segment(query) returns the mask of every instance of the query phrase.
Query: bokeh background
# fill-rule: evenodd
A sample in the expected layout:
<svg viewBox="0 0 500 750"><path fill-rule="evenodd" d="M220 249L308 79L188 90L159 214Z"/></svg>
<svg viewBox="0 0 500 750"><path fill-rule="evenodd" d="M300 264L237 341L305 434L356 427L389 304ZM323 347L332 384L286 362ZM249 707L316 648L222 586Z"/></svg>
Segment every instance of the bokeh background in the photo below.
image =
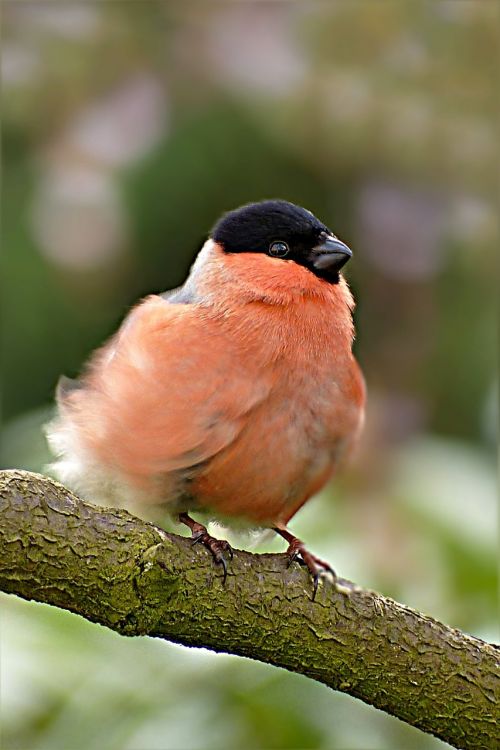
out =
<svg viewBox="0 0 500 750"><path fill-rule="evenodd" d="M4 431L2 465L41 471L50 458L40 428L52 412L52 393L60 372L74 377L91 350L108 337L137 298L181 283L210 226L221 212L251 200L280 196L310 208L355 250L346 273L358 299L356 352L368 379L369 403L366 435L349 473L304 508L291 527L345 576L483 638L495 639L496 300L498 232L494 198L496 182L495 78L498 68L499 4L494 0L274 2L31 2L5 0L2 4L4 327ZM148 639L126 640L65 612L2 596L1 707L5 750L264 750L310 748L353 750L437 749L446 745L354 700L300 677L246 660L179 647ZM278 540L259 549L283 549Z"/></svg>

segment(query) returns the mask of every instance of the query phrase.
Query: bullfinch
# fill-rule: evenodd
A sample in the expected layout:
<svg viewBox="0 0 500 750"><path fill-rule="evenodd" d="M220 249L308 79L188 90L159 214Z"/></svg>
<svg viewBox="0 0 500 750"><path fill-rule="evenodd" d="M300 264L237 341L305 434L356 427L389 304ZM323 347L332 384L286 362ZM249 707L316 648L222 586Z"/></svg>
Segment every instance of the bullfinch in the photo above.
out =
<svg viewBox="0 0 500 750"><path fill-rule="evenodd" d="M167 293L148 296L131 311L115 335L92 356L80 380L61 379L57 389L58 415L46 431L57 460L53 466L59 479L90 500L110 505L161 506L190 528L193 540L206 546L227 575L225 554L232 555L228 542L210 537L205 526L191 518L189 512L202 510L223 521L243 520L258 528L272 528L288 542L287 558L305 563L314 579L313 599L322 573L333 572L328 563L312 555L286 525L303 504L322 488L352 450L362 427L365 397L364 380L352 353L354 301L340 270L352 255L351 250L308 210L280 199L248 204L222 215L199 253L183 286Z"/></svg>

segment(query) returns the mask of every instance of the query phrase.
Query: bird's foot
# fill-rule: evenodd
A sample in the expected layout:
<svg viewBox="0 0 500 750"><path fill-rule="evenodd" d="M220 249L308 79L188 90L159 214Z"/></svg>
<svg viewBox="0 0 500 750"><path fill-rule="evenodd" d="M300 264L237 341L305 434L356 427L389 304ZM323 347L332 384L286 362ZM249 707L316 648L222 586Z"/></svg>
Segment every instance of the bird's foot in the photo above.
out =
<svg viewBox="0 0 500 750"><path fill-rule="evenodd" d="M233 551L229 543L225 540L219 540L209 534L206 527L202 524L195 521L186 513L179 514L179 521L189 527L192 533L191 539L193 545L200 543L210 551L216 564L221 565L223 569L223 585L226 581L227 575L227 563L225 553L233 560Z"/></svg>
<svg viewBox="0 0 500 750"><path fill-rule="evenodd" d="M223 569L223 585L226 581L227 575L227 562L224 553L228 555L231 560L233 559L233 551L229 543L225 540L219 540L209 535L206 528L200 524L197 525L202 526L200 530L192 534L192 544L202 543L210 552L216 564L220 564Z"/></svg>
<svg viewBox="0 0 500 750"><path fill-rule="evenodd" d="M288 567L295 561L306 566L311 574L313 581L313 588L312 601L314 601L317 593L320 578L326 575L331 576L335 581L336 573L329 563L314 555L307 550L304 543L299 539L286 530L280 529L274 529L290 543L285 554L288 559Z"/></svg>

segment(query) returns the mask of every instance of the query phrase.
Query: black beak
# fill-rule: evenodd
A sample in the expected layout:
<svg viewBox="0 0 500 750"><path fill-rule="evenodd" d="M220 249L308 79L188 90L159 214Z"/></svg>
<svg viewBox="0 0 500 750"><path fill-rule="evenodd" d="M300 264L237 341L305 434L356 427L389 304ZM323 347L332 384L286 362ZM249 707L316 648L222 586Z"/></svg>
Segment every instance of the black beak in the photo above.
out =
<svg viewBox="0 0 500 750"><path fill-rule="evenodd" d="M313 267L319 271L339 271L352 256L352 252L348 246L338 239L330 235L322 235L320 243L314 247L311 253L311 260Z"/></svg>

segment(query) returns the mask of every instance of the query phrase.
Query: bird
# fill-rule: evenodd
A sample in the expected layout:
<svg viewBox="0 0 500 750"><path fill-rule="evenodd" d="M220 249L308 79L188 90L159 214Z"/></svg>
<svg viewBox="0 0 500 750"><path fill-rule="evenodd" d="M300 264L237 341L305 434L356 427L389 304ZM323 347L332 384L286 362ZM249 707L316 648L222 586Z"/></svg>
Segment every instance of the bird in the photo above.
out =
<svg viewBox="0 0 500 750"><path fill-rule="evenodd" d="M116 333L91 356L79 379L60 378L56 391L57 414L47 427L47 438L56 458L52 468L58 479L83 497L99 504L162 509L190 529L193 542L206 546L227 577L227 557L233 557L229 542L212 537L205 526L190 515L201 511L225 523L245 523L259 529L272 529L287 542L286 558L306 565L313 579L313 600L321 577L335 574L330 564L308 551L306 544L289 530L288 523L301 507L326 484L353 452L363 425L366 395L364 378L352 351L354 300L341 269L352 256L352 250L309 210L279 198L250 203L224 213L211 229L182 287L148 296L131 309Z"/></svg>

